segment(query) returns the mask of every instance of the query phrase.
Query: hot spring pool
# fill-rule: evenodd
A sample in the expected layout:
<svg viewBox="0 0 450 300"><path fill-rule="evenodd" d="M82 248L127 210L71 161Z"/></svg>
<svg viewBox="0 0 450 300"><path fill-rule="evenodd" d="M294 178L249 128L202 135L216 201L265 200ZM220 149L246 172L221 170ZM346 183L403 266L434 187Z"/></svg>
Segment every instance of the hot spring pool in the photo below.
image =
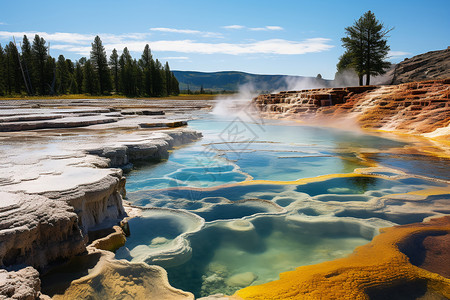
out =
<svg viewBox="0 0 450 300"><path fill-rule="evenodd" d="M446 169L448 161L434 161L427 166L422 158L411 156L393 162L392 151L410 145L404 141L356 132L299 125L292 122L281 121L229 119L208 114L190 122L188 127L202 132L204 137L198 141L174 150L166 161L151 165L140 165L127 175L127 198L135 205L145 208L141 217L130 220L131 235L125 246L117 251L116 258L159 265L167 270L170 283L175 287L194 293L197 297L218 293L231 294L243 287L278 279L278 274L302 265L313 264L346 256L358 246L365 244L383 227L420 221L427 217L442 214L450 195L421 196L414 192L434 188L446 188L447 184L438 179L449 179L449 174L436 171L436 167Z"/></svg>

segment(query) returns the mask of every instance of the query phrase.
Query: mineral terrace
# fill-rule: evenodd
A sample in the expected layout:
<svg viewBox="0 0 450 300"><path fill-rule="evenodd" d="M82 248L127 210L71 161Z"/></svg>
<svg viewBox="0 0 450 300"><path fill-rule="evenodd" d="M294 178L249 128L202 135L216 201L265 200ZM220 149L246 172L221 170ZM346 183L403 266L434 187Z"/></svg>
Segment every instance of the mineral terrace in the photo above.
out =
<svg viewBox="0 0 450 300"><path fill-rule="evenodd" d="M2 167L0 178L0 262L3 268L0 272L0 298L33 299L41 297L39 274L57 262L85 252L95 233L110 228L128 215L122 201L125 192L125 180L122 169L130 169L133 162L141 160L156 161L166 158L173 147L198 139L202 134L182 128L195 113L211 107L211 101L177 101L165 102L122 99L118 100L73 100L3 101L0 105L0 163ZM184 293L170 287L164 279L160 289L165 293ZM148 272L165 273L160 267L147 268ZM94 245L98 248L109 248L100 240ZM108 256L103 253L106 261Z"/></svg>

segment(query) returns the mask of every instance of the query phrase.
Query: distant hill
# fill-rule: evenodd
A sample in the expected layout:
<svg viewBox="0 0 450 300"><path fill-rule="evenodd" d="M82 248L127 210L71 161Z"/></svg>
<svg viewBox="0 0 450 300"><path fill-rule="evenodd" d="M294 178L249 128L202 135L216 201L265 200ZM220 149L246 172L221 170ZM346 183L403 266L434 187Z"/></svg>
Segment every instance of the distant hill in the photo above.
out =
<svg viewBox="0 0 450 300"><path fill-rule="evenodd" d="M205 72L183 71L172 71L179 82L180 86L180 90L187 90L188 88L192 91L199 91L203 85L203 90L217 92L224 91L238 91L240 86L247 84L251 85L253 90L260 92L265 92L281 90L298 89L302 89L303 84L307 88L311 88L328 86L332 81L314 77L277 75L262 75L233 71L213 72L209 73Z"/></svg>

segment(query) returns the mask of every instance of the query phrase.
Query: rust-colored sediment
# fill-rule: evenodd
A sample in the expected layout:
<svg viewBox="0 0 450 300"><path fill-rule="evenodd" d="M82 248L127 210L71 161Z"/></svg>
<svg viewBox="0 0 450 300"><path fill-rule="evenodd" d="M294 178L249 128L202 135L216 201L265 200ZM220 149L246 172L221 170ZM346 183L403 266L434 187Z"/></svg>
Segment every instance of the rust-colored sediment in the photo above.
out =
<svg viewBox="0 0 450 300"><path fill-rule="evenodd" d="M311 116L323 121L332 122L344 118L352 117L360 127L368 129L380 129L410 134L418 134L431 133L438 129L442 130L432 136L443 136L446 141L450 134L446 128L450 125L450 79L415 82L386 86L370 86L339 88L327 88L297 91L281 92L277 94L271 94L261 95L253 99L254 104L265 116L301 119L308 118L308 122L314 122Z"/></svg>
<svg viewBox="0 0 450 300"><path fill-rule="evenodd" d="M445 299L450 298L450 279L449 275L450 257L450 215L438 219L434 219L428 222L411 224L381 229L382 233L374 238L369 244L359 247L348 257L315 265L300 267L293 271L280 274L280 280L274 281L261 285L248 287L236 292L235 296L245 299L415 299L423 296L435 299Z"/></svg>

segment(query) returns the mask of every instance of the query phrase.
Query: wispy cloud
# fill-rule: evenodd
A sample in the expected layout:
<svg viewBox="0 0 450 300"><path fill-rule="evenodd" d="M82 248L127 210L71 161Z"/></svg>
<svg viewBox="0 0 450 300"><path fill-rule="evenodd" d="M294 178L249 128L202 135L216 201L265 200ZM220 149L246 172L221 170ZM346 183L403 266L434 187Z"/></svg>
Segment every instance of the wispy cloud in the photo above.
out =
<svg viewBox="0 0 450 300"><path fill-rule="evenodd" d="M73 44L84 44L93 42L94 39L97 34L90 34L68 33L64 33L60 32L52 33L32 31L24 32L18 32L0 31L0 39L10 39L14 36L17 37L22 37L27 34L28 39L32 40L36 34L43 38L47 41L56 42L68 43ZM148 33L130 33L126 34L119 35L109 34L99 34L104 44L105 43L119 43L125 40L140 40L148 38L151 35Z"/></svg>
<svg viewBox="0 0 450 300"><path fill-rule="evenodd" d="M221 28L229 29L233 29L237 30L240 29L244 29L245 27L246 26L238 25L227 25L229 26L224 26Z"/></svg>
<svg viewBox="0 0 450 300"><path fill-rule="evenodd" d="M172 56L170 57L164 57L161 59L170 60L189 60L189 57L183 56Z"/></svg>
<svg viewBox="0 0 450 300"><path fill-rule="evenodd" d="M255 27L249 27L251 28L241 25L226 25L228 26L224 26L221 28L230 29L236 29L234 30L243 29L247 29L251 31L277 31L284 30L284 28L280 26L273 26Z"/></svg>
<svg viewBox="0 0 450 300"><path fill-rule="evenodd" d="M0 25L8 25L8 24L4 22L0 22Z"/></svg>
<svg viewBox="0 0 450 300"><path fill-rule="evenodd" d="M141 52L148 43L153 51L159 51L179 53L220 54L236 55L253 54L301 55L302 54L326 51L334 47L330 42L331 40L323 38L314 38L301 41L293 41L281 39L271 39L259 41L252 41L244 43L222 43L200 42L193 40L150 40L150 34L139 33L117 35L109 34L99 34L107 51L110 51L115 48L120 51L125 47L134 52ZM26 34L31 40L36 33L51 43L51 48L76 53L82 55L89 55L95 34L63 33L29 32L16 32L0 31L0 39L9 40L14 36L18 37ZM185 59L185 56L172 56L178 59Z"/></svg>
<svg viewBox="0 0 450 300"><path fill-rule="evenodd" d="M221 38L224 36L220 33L212 32L208 32L196 30L186 29L181 29L171 28L159 27L157 28L150 28L151 31L156 31L161 32L172 33L189 34L198 35L204 37L210 37Z"/></svg>
<svg viewBox="0 0 450 300"><path fill-rule="evenodd" d="M297 55L309 53L325 51L335 47L327 43L331 40L322 38L315 38L302 41L292 41L280 39L273 39L247 43L205 43L197 42L192 40L154 41L149 42L153 51L163 51L183 53L216 54L242 55L245 54L269 54L292 55ZM142 51L143 47L146 44L142 42L127 43L128 48L132 51ZM113 47L119 49L121 45L113 45L106 46L110 48Z"/></svg>
<svg viewBox="0 0 450 300"><path fill-rule="evenodd" d="M391 58L395 58L407 56L412 54L413 53L402 51L389 51L388 56Z"/></svg>
<svg viewBox="0 0 450 300"><path fill-rule="evenodd" d="M279 26L267 26L263 27L259 27L253 28L249 28L249 30L254 31L276 31L283 30L283 28Z"/></svg>

